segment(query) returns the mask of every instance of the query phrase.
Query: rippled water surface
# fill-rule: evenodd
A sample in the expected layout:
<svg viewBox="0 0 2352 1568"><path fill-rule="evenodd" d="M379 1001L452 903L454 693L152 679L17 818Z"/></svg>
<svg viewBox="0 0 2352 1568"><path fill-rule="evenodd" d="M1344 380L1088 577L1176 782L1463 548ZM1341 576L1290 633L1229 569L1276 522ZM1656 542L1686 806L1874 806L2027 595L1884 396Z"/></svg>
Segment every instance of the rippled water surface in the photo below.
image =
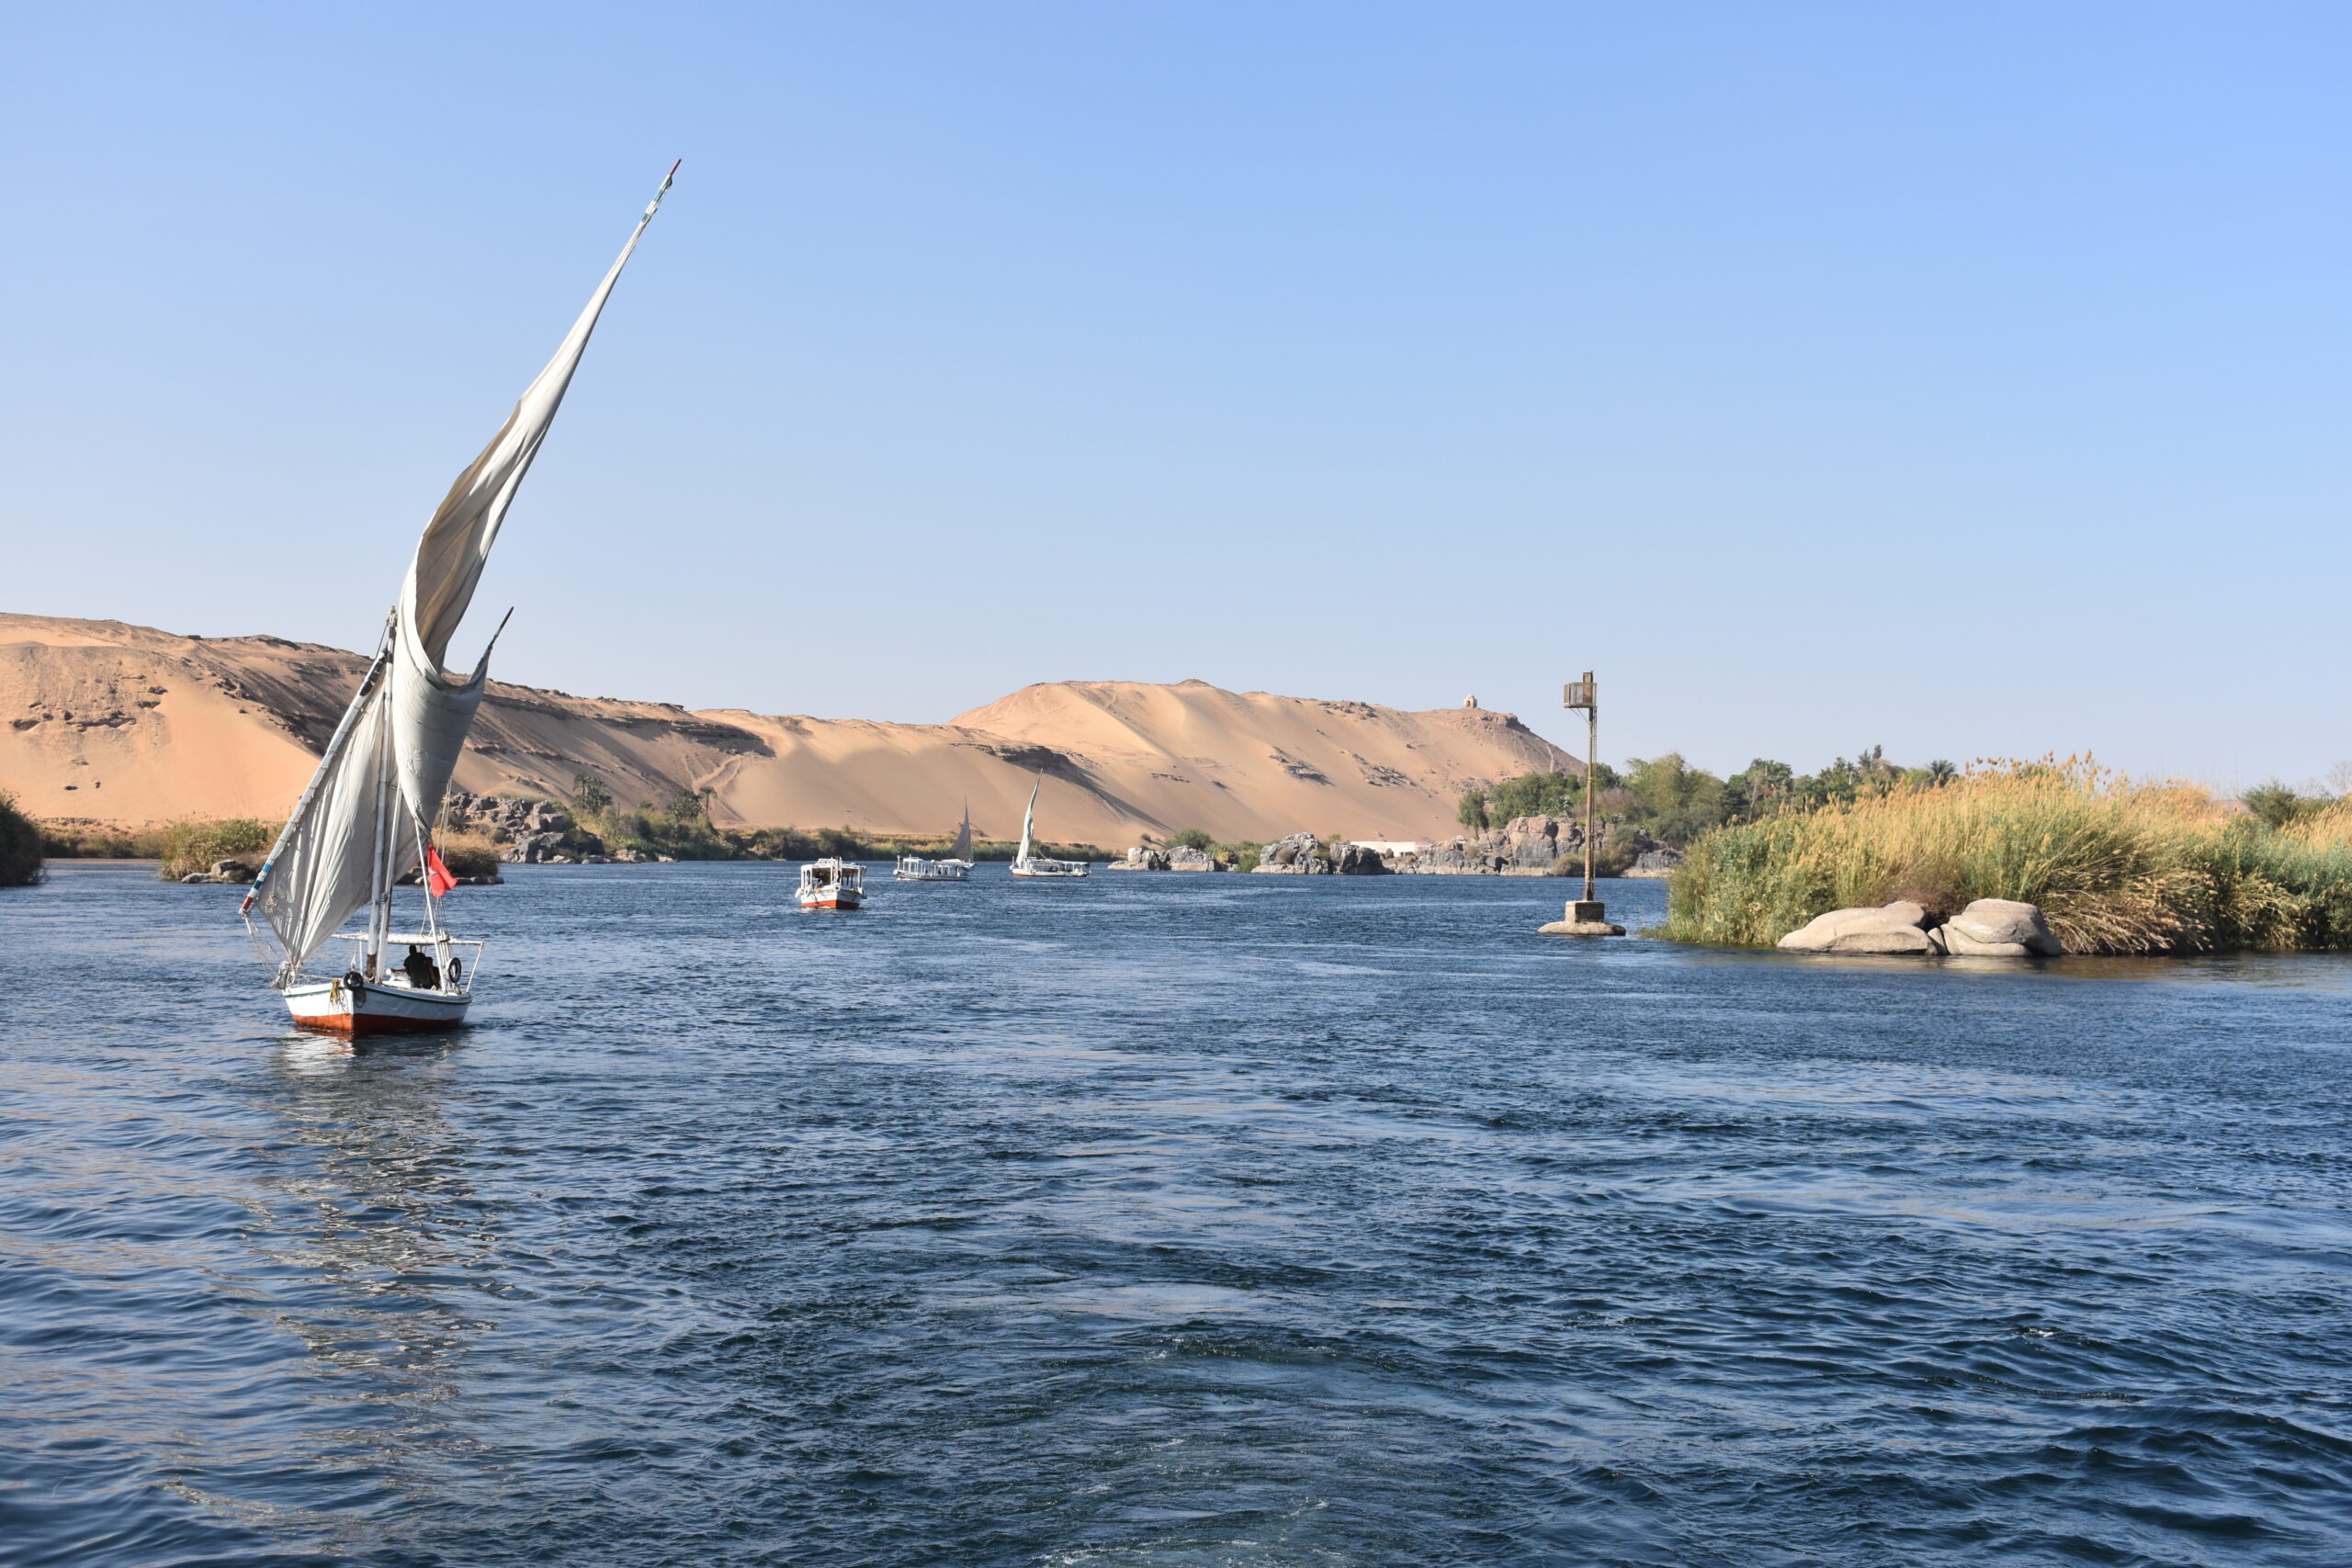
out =
<svg viewBox="0 0 2352 1568"><path fill-rule="evenodd" d="M1568 885L1487 879L1106 876L1074 885L893 886L858 915L802 915L776 866L535 868L451 902L492 943L475 1028L435 1044L347 1051L288 1032L232 917L238 889L164 886L144 870L72 867L0 903L0 1561L14 1564L2333 1563L2352 1561L2351 965L2310 958L1935 968L1537 938ZM1619 918L1657 913L1654 884L1610 887Z"/></svg>

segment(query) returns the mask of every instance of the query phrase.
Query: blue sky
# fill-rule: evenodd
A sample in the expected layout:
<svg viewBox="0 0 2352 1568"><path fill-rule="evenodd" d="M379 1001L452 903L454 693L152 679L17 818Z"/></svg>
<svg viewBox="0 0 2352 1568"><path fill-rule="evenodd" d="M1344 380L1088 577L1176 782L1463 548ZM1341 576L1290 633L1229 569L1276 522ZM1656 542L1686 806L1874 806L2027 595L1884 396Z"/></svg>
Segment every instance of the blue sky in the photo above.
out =
<svg viewBox="0 0 2352 1568"><path fill-rule="evenodd" d="M2352 753L2342 665L2352 377L2352 98L2340 90L2352 11L2322 6L871 6L26 8L9 13L10 242L0 258L0 435L11 547L0 608L359 645L370 640L421 522L557 342L671 157L686 160L513 515L480 605L518 606L496 672L582 694L934 721L1039 679L1178 679L1426 707L1476 694L1566 741L1558 681L1599 670L1609 756L1679 750L1718 769L1770 754L1808 768L1875 741L1904 761L2090 750L2114 764L2233 783L2315 777Z"/></svg>

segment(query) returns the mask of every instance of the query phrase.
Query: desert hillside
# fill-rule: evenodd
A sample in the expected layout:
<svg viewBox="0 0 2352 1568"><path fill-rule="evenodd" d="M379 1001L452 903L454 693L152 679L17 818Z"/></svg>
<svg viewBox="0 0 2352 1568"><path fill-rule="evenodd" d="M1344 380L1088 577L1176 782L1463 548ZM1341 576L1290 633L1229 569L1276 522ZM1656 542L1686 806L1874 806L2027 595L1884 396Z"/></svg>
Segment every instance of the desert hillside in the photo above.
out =
<svg viewBox="0 0 2352 1568"><path fill-rule="evenodd" d="M1475 783L1575 762L1509 715L1476 708L1408 712L1367 704L1228 692L1193 680L1173 685L1089 681L1036 684L939 727L682 708L673 705L585 698L493 681L454 783L475 793L560 797L580 773L598 776L623 803L661 799L679 788L709 789L713 820L722 827L842 826L879 834L950 831L966 800L983 837L1012 836L1034 773L1045 773L1039 831L1051 839L1114 847L1193 826L1223 840L1270 839L1299 829L1361 838L1420 839L1451 833L1457 796ZM118 623L0 615L0 784L34 817L135 826L187 815L281 817L296 799L367 661L349 651L263 636L199 639Z"/></svg>

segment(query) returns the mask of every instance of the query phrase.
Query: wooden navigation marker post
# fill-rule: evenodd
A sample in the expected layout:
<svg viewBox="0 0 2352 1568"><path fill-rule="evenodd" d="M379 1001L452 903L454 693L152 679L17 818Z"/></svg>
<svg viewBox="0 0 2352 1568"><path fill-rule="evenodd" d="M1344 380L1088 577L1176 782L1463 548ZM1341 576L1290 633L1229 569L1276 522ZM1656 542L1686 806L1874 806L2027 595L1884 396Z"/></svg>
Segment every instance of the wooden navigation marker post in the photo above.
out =
<svg viewBox="0 0 2352 1568"><path fill-rule="evenodd" d="M1583 781L1584 807L1584 874L1582 900L1567 904L1564 919L1538 928L1541 933L1582 936L1623 935L1623 928L1608 922L1604 904L1596 897L1595 862L1595 773L1597 762L1597 685L1592 671L1587 671L1579 680L1566 682L1564 689L1564 707L1571 711L1581 709L1588 715L1588 751Z"/></svg>

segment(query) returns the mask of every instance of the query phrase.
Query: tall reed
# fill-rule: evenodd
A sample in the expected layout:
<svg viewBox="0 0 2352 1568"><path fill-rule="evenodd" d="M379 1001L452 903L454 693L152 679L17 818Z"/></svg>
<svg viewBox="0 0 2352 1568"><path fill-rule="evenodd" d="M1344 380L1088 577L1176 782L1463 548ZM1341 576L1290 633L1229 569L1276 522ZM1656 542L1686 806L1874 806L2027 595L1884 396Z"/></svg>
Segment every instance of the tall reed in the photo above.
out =
<svg viewBox="0 0 2352 1568"><path fill-rule="evenodd" d="M2352 946L2352 812L2337 807L2277 830L2191 784L2135 783L2072 758L2064 762L1981 764L1944 787L1915 787L1811 813L1792 812L1716 830L1699 840L1670 881L1667 937L1700 942L1766 946L1825 911L1908 897L1946 917L1978 897L2036 903L2068 952L2085 953L2194 952L2245 948L2317 949Z"/></svg>

